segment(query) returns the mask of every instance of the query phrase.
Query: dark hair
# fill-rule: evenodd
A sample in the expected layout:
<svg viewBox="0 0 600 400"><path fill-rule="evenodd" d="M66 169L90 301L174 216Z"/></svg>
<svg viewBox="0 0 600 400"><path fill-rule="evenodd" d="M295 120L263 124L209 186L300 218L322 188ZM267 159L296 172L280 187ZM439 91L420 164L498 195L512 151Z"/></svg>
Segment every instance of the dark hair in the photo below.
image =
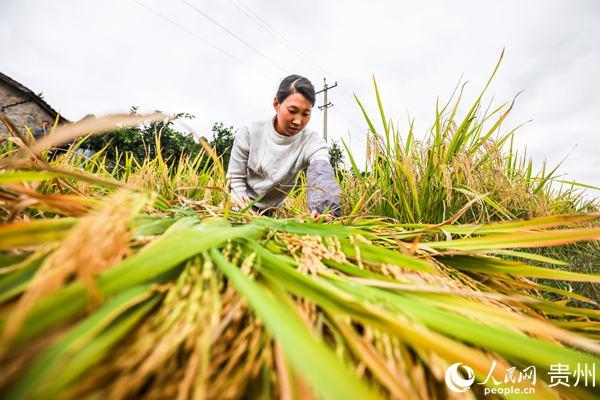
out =
<svg viewBox="0 0 600 400"><path fill-rule="evenodd" d="M315 101L315 90L313 85L306 77L294 74L288 76L281 81L276 96L277 100L280 104L293 93L299 93L305 97L314 107Z"/></svg>

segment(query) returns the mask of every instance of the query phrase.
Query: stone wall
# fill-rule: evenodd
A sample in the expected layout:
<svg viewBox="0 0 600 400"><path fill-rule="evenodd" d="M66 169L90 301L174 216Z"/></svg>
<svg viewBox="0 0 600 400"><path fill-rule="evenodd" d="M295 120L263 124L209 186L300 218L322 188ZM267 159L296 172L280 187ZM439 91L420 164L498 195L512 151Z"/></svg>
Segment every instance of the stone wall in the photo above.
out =
<svg viewBox="0 0 600 400"><path fill-rule="evenodd" d="M47 112L36 103L20 92L0 81L0 110L11 119L16 126L24 132L26 132L25 127L29 128L33 132L42 129L42 122L47 120L51 127L54 124L55 118ZM0 122L0 132L4 132L7 128ZM24 103L4 108L6 106L22 102Z"/></svg>

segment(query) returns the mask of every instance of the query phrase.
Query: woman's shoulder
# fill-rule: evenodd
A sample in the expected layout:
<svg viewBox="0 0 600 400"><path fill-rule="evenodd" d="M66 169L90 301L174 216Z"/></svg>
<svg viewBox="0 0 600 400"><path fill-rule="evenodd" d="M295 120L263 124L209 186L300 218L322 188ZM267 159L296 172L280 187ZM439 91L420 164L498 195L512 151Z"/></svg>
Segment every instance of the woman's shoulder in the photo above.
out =
<svg viewBox="0 0 600 400"><path fill-rule="evenodd" d="M238 130L250 136L255 136L264 134L268 127L269 120L255 120L241 126Z"/></svg>
<svg viewBox="0 0 600 400"><path fill-rule="evenodd" d="M271 121L266 119L262 119L260 120L254 120L250 122L246 125L247 129L251 132L256 131L263 131L268 127L268 123L272 122Z"/></svg>
<svg viewBox="0 0 600 400"><path fill-rule="evenodd" d="M319 143L324 142L324 140L320 132L317 131L309 128L305 128L304 132L305 142L315 143Z"/></svg>

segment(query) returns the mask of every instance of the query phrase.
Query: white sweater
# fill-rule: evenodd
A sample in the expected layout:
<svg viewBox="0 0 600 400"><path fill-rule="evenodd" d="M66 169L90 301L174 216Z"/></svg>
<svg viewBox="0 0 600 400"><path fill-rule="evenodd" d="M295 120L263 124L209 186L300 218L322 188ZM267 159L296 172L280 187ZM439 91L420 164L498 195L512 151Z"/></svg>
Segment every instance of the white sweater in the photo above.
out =
<svg viewBox="0 0 600 400"><path fill-rule="evenodd" d="M274 129L273 120L253 122L249 127L241 127L236 133L227 172L227 180L234 200L246 197L254 201L258 196L265 195L255 204L260 207L279 206L292 189L298 173L317 160L325 160L329 163L328 146L322 137L316 132L305 128L295 135L290 137L279 134Z"/></svg>

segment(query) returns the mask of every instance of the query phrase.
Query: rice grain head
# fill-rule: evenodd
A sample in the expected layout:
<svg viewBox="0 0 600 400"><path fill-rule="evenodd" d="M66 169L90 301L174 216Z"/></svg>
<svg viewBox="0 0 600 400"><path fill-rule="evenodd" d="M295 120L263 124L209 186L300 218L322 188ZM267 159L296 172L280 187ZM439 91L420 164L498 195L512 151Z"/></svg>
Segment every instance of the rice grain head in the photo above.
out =
<svg viewBox="0 0 600 400"><path fill-rule="evenodd" d="M102 208L80 219L79 223L75 226L53 254L44 262L28 287L9 316L0 344L0 353L5 350L24 322L37 300L57 290L73 277L81 280L87 289L91 306L97 306L101 301L101 295L94 281L97 274L114 265L130 254L129 241L131 237L130 222L132 216L147 202L147 196L128 191L120 191L111 197Z"/></svg>

